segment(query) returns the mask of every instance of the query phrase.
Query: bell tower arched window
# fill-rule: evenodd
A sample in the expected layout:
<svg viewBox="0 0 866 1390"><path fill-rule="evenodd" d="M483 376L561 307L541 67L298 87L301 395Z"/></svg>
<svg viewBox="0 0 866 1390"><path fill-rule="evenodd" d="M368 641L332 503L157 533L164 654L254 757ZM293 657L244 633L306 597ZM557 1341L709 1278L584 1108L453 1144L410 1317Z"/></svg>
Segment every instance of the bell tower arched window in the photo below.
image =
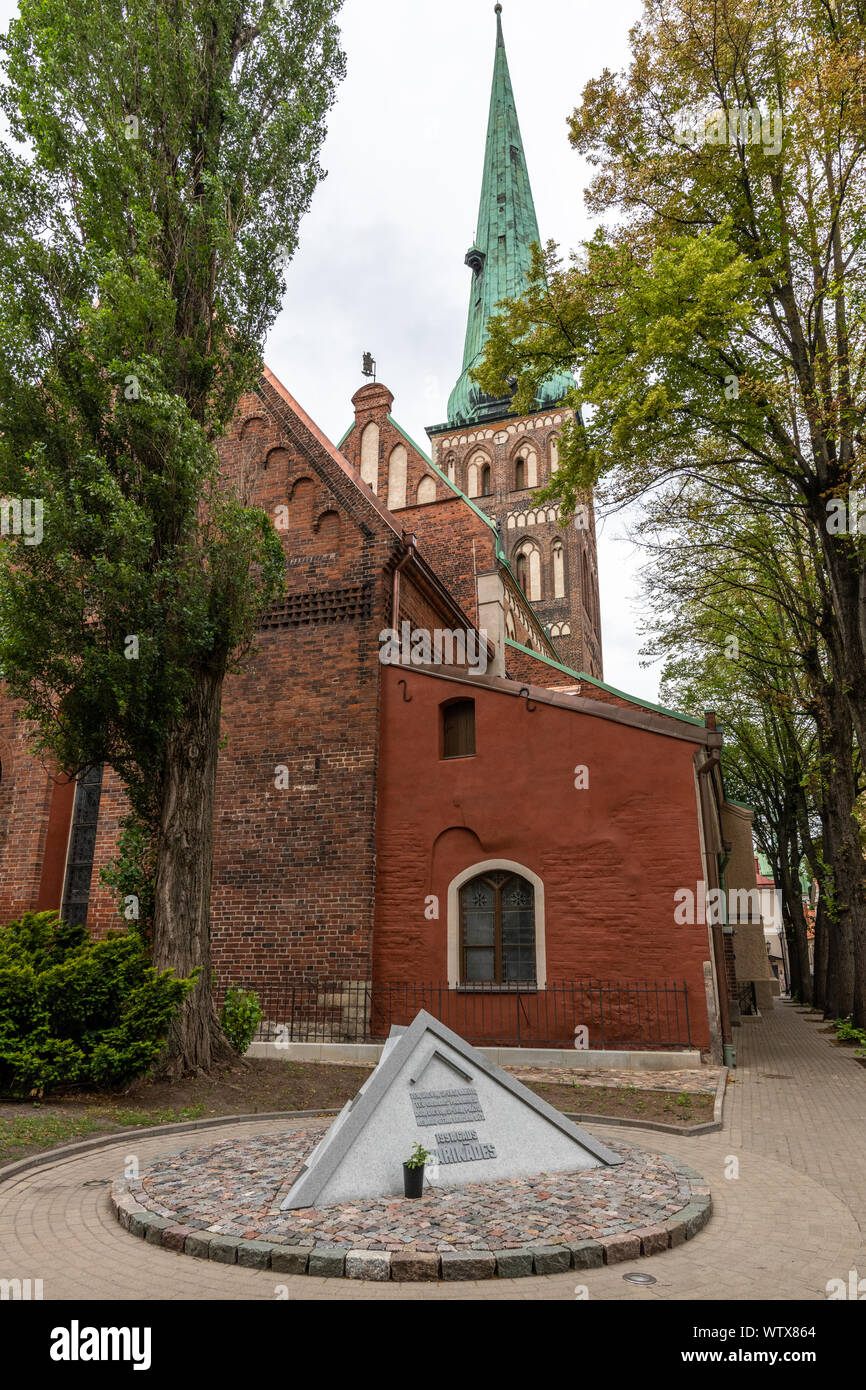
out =
<svg viewBox="0 0 866 1390"><path fill-rule="evenodd" d="M521 588L526 597L532 602L538 601L542 598L541 583L541 572L540 553L534 545L525 545L516 555L516 577Z"/></svg>
<svg viewBox="0 0 866 1390"><path fill-rule="evenodd" d="M554 597L560 598L565 596L565 581L564 550L562 542L558 537L554 542L552 548L554 591Z"/></svg>
<svg viewBox="0 0 866 1390"><path fill-rule="evenodd" d="M535 906L533 885L520 875L502 870L484 872L464 884L460 890L460 977L463 984L483 983L500 984L536 982Z"/></svg>
<svg viewBox="0 0 866 1390"><path fill-rule="evenodd" d="M526 485L526 467L524 458L521 457L516 460L515 469L515 479L514 484L515 490L523 490Z"/></svg>
<svg viewBox="0 0 866 1390"><path fill-rule="evenodd" d="M489 464L485 464L481 470L481 495L486 497L491 495L491 469Z"/></svg>

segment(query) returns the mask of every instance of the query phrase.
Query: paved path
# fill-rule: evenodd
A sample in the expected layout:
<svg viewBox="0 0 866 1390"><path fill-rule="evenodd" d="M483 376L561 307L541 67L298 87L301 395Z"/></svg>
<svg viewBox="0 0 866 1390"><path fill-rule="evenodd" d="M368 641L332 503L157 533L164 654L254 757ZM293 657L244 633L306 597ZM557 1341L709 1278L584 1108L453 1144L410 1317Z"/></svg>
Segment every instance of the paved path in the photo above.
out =
<svg viewBox="0 0 866 1390"><path fill-rule="evenodd" d="M737 1033L740 1063L729 1086L724 1131L694 1139L608 1126L598 1129L605 1141L635 1143L679 1156L703 1173L714 1192L714 1216L706 1229L687 1245L633 1265L658 1280L647 1289L622 1282L631 1264L545 1277L436 1285L381 1284L287 1276L200 1261L152 1247L122 1231L110 1212L106 1187L85 1184L116 1177L132 1152L144 1167L156 1154L244 1134L262 1134L262 1124L215 1128L179 1137L149 1139L130 1133L111 1146L37 1170L0 1186L0 1277L43 1278L45 1299L274 1299L281 1283L292 1299L575 1299L575 1289L583 1285L592 1299L825 1299L828 1279L847 1278L852 1268L866 1275L866 1070L854 1064L850 1051L834 1048L815 1023L783 1003L765 1018L746 1018ZM730 1176L736 1158L740 1177ZM304 1121L279 1124L282 1131Z"/></svg>

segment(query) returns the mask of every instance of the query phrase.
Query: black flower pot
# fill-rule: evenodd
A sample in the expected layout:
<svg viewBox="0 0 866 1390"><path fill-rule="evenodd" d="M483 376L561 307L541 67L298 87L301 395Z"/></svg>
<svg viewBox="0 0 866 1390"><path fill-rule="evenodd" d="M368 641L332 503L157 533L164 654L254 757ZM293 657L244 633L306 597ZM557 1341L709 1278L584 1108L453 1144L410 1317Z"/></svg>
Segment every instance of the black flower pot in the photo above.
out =
<svg viewBox="0 0 866 1390"><path fill-rule="evenodd" d="M403 1165L404 1185L404 1197L409 1198L420 1198L423 1192L424 1172L424 1167L410 1167L405 1161Z"/></svg>

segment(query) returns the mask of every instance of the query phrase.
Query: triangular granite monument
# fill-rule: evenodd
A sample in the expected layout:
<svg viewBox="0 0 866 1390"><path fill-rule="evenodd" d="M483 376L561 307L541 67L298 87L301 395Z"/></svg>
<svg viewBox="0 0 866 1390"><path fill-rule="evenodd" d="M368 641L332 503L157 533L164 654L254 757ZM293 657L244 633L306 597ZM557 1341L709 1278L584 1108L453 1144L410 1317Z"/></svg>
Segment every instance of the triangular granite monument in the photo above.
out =
<svg viewBox="0 0 866 1390"><path fill-rule="evenodd" d="M426 1171L428 1184L441 1189L475 1182L578 1170L621 1163L622 1159L481 1054L427 1012L421 1010L409 1028L393 1028L374 1071L353 1100L347 1104L308 1159L283 1202L282 1209L321 1207L369 1197L403 1194L402 1164L418 1142L434 1156Z"/></svg>

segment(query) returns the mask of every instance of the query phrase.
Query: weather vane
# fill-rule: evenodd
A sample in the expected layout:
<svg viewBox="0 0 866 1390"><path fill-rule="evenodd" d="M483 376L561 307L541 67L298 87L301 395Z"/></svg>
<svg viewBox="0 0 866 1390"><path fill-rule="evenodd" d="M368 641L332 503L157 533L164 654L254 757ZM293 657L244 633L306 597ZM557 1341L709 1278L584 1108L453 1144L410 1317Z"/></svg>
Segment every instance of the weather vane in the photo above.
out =
<svg viewBox="0 0 866 1390"><path fill-rule="evenodd" d="M371 352L364 352L362 362L362 374L367 377L372 377L375 383L376 377L376 363Z"/></svg>

